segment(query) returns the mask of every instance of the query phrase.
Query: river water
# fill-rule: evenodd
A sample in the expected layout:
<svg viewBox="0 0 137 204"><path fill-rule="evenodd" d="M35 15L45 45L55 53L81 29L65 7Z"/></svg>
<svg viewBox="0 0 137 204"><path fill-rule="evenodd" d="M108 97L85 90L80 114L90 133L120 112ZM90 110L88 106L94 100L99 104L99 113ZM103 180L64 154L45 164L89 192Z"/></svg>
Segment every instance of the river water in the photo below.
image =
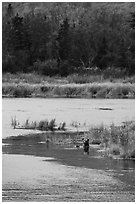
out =
<svg viewBox="0 0 137 204"><path fill-rule="evenodd" d="M49 119L56 118L56 122L66 122L68 127L74 121L80 122L81 125L86 124L85 126L88 127L101 124L108 125L112 123L119 125L124 121L133 120L135 119L135 100L123 99L125 100L87 99L21 99L2 99L2 130L3 144L2 167L2 197L3 201L21 202L22 201L34 201L38 202L43 201L61 201L71 201L108 202L128 202L135 201L135 162L131 160L120 160L109 158L102 158L95 147L90 146L90 154L87 156L82 154L82 149L73 148L50 144L48 148L45 139L45 133L39 135L38 133L28 135L26 134L33 131L15 130L11 127L11 118L16 116L17 120L22 124L27 118L31 121L45 119ZM54 134L52 138L56 138ZM24 136L17 136L22 134Z"/></svg>
<svg viewBox="0 0 137 204"><path fill-rule="evenodd" d="M49 120L55 118L57 123L62 122L66 122L68 127L74 120L80 123L88 128L92 125L99 125L103 123L105 125L109 125L112 123L116 124L116 125L129 120L135 120L135 100L127 99L51 99L29 98L15 98L13 99L2 99L2 137L4 138L8 136L21 134L26 132L27 133L31 131L14 130L11 126L11 118L14 117L22 124L24 122L28 119L31 121L39 121L43 119L47 119Z"/></svg>

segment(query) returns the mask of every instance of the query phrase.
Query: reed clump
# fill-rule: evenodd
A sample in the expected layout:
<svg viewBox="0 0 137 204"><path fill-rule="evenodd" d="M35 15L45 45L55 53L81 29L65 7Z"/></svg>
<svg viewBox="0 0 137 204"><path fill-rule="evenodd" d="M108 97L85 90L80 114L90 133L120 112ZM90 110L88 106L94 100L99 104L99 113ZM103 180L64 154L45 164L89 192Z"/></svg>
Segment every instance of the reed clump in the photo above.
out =
<svg viewBox="0 0 137 204"><path fill-rule="evenodd" d="M130 122L125 122L121 125L120 126L116 126L113 124L109 127L105 127L102 125L99 127L92 127L90 130L89 136L92 142L92 144L99 144L106 150L109 155L111 154L114 155L118 155L121 157L126 159L131 158L135 158L135 122L133 121L128 121Z"/></svg>
<svg viewBox="0 0 137 204"><path fill-rule="evenodd" d="M117 98L121 99L126 98L135 98L135 85L130 83L126 84L118 83L114 83L108 82L110 83L100 83L80 84L35 84L21 83L17 84L13 83L14 84L8 83L4 83L2 86L2 92L3 96L12 97L51 97L78 98L113 98L111 99Z"/></svg>
<svg viewBox="0 0 137 204"><path fill-rule="evenodd" d="M11 126L15 129L31 129L35 130L48 131L55 131L60 130L65 131L66 129L66 124L67 123L63 122L58 125L56 124L56 120L54 119L49 120L45 119L47 120L42 120L38 122L36 121L31 121L30 123L29 119L25 119L27 120L21 125L20 124L16 118L17 117L12 117L11 120Z"/></svg>
<svg viewBox="0 0 137 204"><path fill-rule="evenodd" d="M70 98L68 97L77 98L113 98L111 99L118 98L135 98L135 77L133 76L129 77L117 78L106 77L102 74L89 74L85 73L81 74L73 74L66 77L56 76L52 77L38 74L39 73L33 73L18 73L14 74L8 73L4 73L2 77L2 95L6 97L61 97ZM110 70L109 71L111 74Z"/></svg>

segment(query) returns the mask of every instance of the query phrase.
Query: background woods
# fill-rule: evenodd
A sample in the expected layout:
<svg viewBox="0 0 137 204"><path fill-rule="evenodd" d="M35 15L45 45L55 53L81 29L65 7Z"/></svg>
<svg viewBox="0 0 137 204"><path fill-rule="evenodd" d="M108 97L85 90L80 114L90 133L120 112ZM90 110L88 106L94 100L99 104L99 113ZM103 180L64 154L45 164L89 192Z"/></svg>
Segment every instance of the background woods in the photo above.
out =
<svg viewBox="0 0 137 204"><path fill-rule="evenodd" d="M124 75L132 75L135 71L135 12L134 3L74 3L11 3L5 2L3 6L2 43L3 41L3 72L9 72L13 73L20 72L35 72L46 75L57 75L65 76L75 72L78 73L88 71L101 73L103 72L112 73L112 69L118 73L119 77Z"/></svg>

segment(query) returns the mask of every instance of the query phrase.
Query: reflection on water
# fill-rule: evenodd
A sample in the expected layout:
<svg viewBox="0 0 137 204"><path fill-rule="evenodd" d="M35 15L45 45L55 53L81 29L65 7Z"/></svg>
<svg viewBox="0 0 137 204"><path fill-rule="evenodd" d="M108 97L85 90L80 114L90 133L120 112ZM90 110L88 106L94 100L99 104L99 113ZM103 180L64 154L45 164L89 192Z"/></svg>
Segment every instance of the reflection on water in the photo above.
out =
<svg viewBox="0 0 137 204"><path fill-rule="evenodd" d="M12 129L11 124L11 118L16 116L17 120L22 124L24 122L28 119L31 121L39 121L43 119L51 119L56 118L57 123L66 122L68 127L73 121L79 122L89 128L89 126L104 123L102 124L108 125L112 123L119 124L124 121L131 120L135 120L135 100L127 99L52 99L30 98L16 98L11 99L2 99L2 120L3 118L2 125L2 138L13 135L26 134L33 131L16 130Z"/></svg>
<svg viewBox="0 0 137 204"><path fill-rule="evenodd" d="M123 170L130 170L135 169L135 161L133 160L117 160L117 165L121 165Z"/></svg>

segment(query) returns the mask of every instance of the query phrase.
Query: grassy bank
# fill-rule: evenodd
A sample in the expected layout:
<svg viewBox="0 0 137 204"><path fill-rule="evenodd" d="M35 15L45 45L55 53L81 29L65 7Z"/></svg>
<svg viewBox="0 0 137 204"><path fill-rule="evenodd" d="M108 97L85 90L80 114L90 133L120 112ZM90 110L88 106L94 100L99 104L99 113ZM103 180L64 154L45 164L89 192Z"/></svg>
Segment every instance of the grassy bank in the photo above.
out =
<svg viewBox="0 0 137 204"><path fill-rule="evenodd" d="M112 71L111 70L111 74L96 74L95 73L91 74L73 74L69 75L66 77L56 76L52 77L38 74L34 72L32 73L16 73L18 74L4 73L2 75L2 82L5 83L15 83L17 84L22 83L37 84L41 83L42 84L48 83L49 84L67 84L74 83L78 84L93 83L102 83L106 82L121 83L130 83L134 84L135 82L135 76L128 77L123 76L123 78L114 75L113 77L110 75L112 75Z"/></svg>
<svg viewBox="0 0 137 204"><path fill-rule="evenodd" d="M114 155L119 156L126 159L129 158L135 158L135 122L133 121L128 121L130 122L125 122L120 126L116 126L113 124L109 127L107 128L102 125L99 127L92 127L88 135L93 145L94 144L100 144L102 150L105 150L105 153L110 156L110 155Z"/></svg>
<svg viewBox="0 0 137 204"><path fill-rule="evenodd" d="M22 73L17 73L16 75L8 73L3 74L2 81L3 82L2 87L2 93L3 97L50 97L57 97L70 98L68 97L75 98L135 98L135 78L133 77L120 79L114 78L109 78L105 79L103 75L81 75L75 74L65 77L61 77L57 76L53 77L45 76L34 73L30 73L26 74Z"/></svg>
<svg viewBox="0 0 137 204"><path fill-rule="evenodd" d="M135 98L135 85L130 83L117 83L108 82L104 83L98 83L78 84L39 84L19 83L3 83L2 88L2 95L6 97L48 97L46 98L54 97L75 98L113 98L111 99L120 98Z"/></svg>

